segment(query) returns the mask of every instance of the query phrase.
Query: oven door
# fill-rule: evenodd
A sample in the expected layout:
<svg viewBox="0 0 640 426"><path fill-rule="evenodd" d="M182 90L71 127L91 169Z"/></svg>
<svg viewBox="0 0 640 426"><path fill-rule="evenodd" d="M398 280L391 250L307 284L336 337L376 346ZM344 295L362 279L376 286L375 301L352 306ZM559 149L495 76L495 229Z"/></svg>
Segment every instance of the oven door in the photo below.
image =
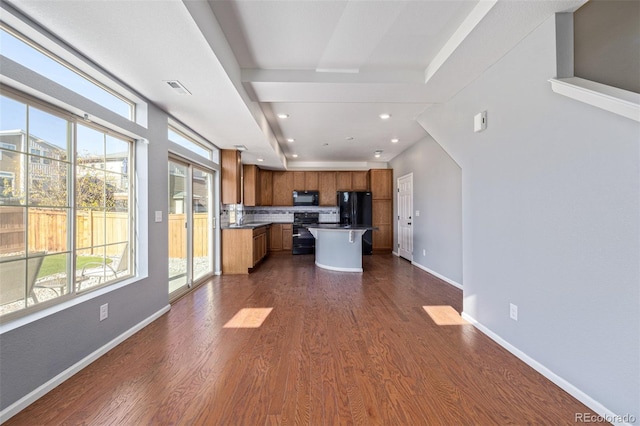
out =
<svg viewBox="0 0 640 426"><path fill-rule="evenodd" d="M299 225L294 224L293 229L293 233L292 250L293 254L311 254L315 253L315 239L311 233L305 226Z"/></svg>

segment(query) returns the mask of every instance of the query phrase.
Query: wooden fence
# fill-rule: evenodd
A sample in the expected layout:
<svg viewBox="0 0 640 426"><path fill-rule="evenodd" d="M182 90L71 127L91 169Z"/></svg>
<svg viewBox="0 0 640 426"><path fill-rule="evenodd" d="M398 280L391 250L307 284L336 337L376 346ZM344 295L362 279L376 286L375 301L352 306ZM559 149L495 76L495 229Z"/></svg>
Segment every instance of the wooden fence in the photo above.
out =
<svg viewBox="0 0 640 426"><path fill-rule="evenodd" d="M129 241L128 213L116 212L98 212L78 211L76 218L76 246L80 248ZM29 209L29 222L28 243L31 251L40 251L57 252L67 250L67 211L52 209ZM1 207L0 212L0 254L24 251L25 232L24 207ZM169 257L186 257L186 231L184 224L186 219L184 214L170 214L168 222L169 226ZM208 242L210 233L208 225L207 213L194 213L194 237L193 241L194 257L203 257L209 254ZM107 247L108 256L121 254L122 245Z"/></svg>
<svg viewBox="0 0 640 426"><path fill-rule="evenodd" d="M186 218L186 214L169 214L169 258L182 258L186 257L186 230L185 226ZM209 244L208 244L210 232L208 225L208 213L194 213L193 234L193 257L204 257L209 255Z"/></svg>

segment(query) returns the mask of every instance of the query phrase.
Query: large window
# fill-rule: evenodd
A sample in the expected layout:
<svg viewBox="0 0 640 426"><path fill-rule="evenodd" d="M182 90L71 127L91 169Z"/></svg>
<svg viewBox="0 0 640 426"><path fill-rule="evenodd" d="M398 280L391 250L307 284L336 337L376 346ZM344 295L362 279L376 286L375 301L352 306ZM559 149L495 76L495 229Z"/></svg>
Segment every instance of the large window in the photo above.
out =
<svg viewBox="0 0 640 426"><path fill-rule="evenodd" d="M93 101L130 120L134 120L135 111L134 104L130 101L110 90L95 80L51 53L31 42L26 38L3 25L0 25L0 44L2 48L2 55L44 76Z"/></svg>
<svg viewBox="0 0 640 426"><path fill-rule="evenodd" d="M132 275L132 212L130 207L133 193L130 165L133 159L133 141L98 127L90 127L63 112L17 95L13 97L2 95L0 99L0 273L0 317L53 303Z"/></svg>
<svg viewBox="0 0 640 426"><path fill-rule="evenodd" d="M168 139L173 142L207 159L212 160L212 149L207 148L196 142L191 138L188 137L178 130L172 126L168 126Z"/></svg>

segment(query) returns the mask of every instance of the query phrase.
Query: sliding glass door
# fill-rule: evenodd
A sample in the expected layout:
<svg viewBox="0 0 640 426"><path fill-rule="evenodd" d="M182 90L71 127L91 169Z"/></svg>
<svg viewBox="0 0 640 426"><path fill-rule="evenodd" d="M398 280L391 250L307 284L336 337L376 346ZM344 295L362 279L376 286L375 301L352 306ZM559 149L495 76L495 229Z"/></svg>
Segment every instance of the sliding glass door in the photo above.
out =
<svg viewBox="0 0 640 426"><path fill-rule="evenodd" d="M168 220L169 242L169 294L173 296L179 295L186 291L197 281L212 274L213 270L213 197L212 172L174 158L169 160L169 215Z"/></svg>
<svg viewBox="0 0 640 426"><path fill-rule="evenodd" d="M192 180L192 202L193 224L192 228L193 242L193 279L196 281L201 278L211 274L213 271L213 255L212 251L213 245L213 210L212 173L199 168L193 167L191 176Z"/></svg>

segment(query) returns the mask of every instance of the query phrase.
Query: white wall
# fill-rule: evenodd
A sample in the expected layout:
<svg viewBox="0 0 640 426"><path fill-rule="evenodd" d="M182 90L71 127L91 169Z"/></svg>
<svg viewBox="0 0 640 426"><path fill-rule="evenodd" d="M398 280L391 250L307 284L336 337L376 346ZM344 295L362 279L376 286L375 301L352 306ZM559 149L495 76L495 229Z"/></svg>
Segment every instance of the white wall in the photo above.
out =
<svg viewBox="0 0 640 426"><path fill-rule="evenodd" d="M640 127L638 123L553 93L547 80L555 76L555 27L553 16L537 29L491 68L447 103L428 109L420 119L422 125L462 168L464 313L614 413L640 415ZM482 110L488 111L488 128L482 133L473 133L473 115ZM519 305L518 322L509 319L509 302Z"/></svg>
<svg viewBox="0 0 640 426"><path fill-rule="evenodd" d="M463 285L462 266L462 222L461 169L433 138L428 135L413 145L394 158L390 164L394 173L394 184L397 188L397 179L413 172L413 213L412 217L413 235L413 262L459 285ZM397 247L398 239L397 221L394 221L394 247ZM397 203L394 201L394 217L397 218ZM420 211L420 216L415 215L416 210Z"/></svg>

